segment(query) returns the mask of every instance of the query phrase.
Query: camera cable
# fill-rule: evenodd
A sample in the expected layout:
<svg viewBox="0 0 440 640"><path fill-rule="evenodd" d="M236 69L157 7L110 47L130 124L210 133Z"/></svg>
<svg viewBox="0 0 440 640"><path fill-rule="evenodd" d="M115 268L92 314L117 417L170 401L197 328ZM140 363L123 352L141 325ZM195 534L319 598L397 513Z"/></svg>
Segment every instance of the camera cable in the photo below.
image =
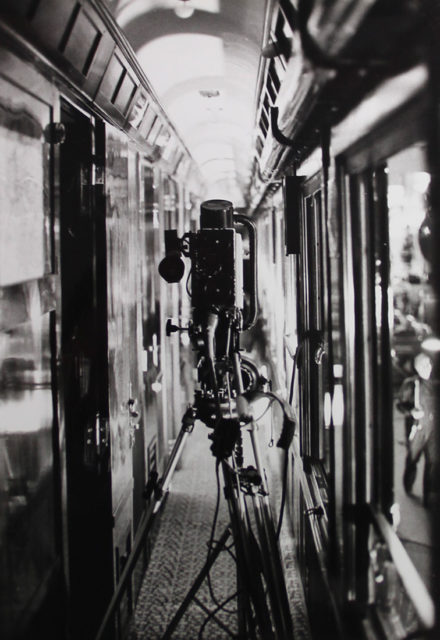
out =
<svg viewBox="0 0 440 640"><path fill-rule="evenodd" d="M279 515L276 533L276 539L279 540L280 535L283 522L285 506L287 494L287 480L289 464L289 456L288 449L284 449L284 453L282 479L282 491ZM303 344L299 344L296 349L293 357L291 381L289 395L289 406L291 406L293 401L294 389L297 366L297 362L300 350Z"/></svg>
<svg viewBox="0 0 440 640"><path fill-rule="evenodd" d="M220 496L221 490L220 486L219 469L220 460L217 459L215 468L217 488L217 494L213 522L212 522L210 538L208 544L208 552L206 562L208 563L213 546L216 542L214 539L218 518L220 503ZM209 570L207 576L207 582L210 596L217 608L215 611L222 610L230 614L235 614L236 611L225 609L224 606L233 598L228 598L222 605L214 593ZM225 546L224 550L229 552L232 557L235 558L229 548Z"/></svg>

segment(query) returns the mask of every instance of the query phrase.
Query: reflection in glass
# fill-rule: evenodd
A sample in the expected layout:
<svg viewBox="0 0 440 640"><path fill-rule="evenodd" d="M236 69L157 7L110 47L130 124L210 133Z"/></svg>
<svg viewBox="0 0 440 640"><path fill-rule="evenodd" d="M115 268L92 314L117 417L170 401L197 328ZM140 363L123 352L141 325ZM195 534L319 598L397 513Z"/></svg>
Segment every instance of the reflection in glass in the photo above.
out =
<svg viewBox="0 0 440 640"><path fill-rule="evenodd" d="M431 576L432 541L429 516L429 507L435 487L433 480L437 465L433 454L434 400L439 388L434 365L436 352L430 351L427 339L432 336L434 302L429 255L430 221L427 194L430 179L426 169L425 148L421 145L416 145L399 153L387 161L390 253L390 278L392 301L392 332L394 453L394 477L395 497L401 512L398 533L416 567L429 588Z"/></svg>
<svg viewBox="0 0 440 640"><path fill-rule="evenodd" d="M141 123L145 113L147 109L148 104L147 97L144 92L140 91L133 105L128 119L131 126L137 129Z"/></svg>
<svg viewBox="0 0 440 640"><path fill-rule="evenodd" d="M43 276L49 269L48 248L49 232L48 221L49 211L47 192L47 181L49 161L48 148L44 141L43 131L50 118L49 107L30 94L17 88L5 79L0 78L0 178L1 182L0 197L0 206L2 213L0 217L0 285L5 286Z"/></svg>
<svg viewBox="0 0 440 640"><path fill-rule="evenodd" d="M0 333L0 575L0 627L4 638L10 638L15 625L48 575L55 560L52 430L53 424L53 407L52 403L49 328L49 313Z"/></svg>

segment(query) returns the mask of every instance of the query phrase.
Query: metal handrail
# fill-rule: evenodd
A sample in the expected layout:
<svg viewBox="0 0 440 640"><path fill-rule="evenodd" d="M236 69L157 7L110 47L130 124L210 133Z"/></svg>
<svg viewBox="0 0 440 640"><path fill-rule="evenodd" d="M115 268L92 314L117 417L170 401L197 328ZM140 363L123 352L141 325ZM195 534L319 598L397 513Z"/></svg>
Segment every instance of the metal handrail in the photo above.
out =
<svg viewBox="0 0 440 640"><path fill-rule="evenodd" d="M435 623L435 605L428 590L408 555L402 543L385 516L370 505L369 509L372 520L387 546L389 552L400 578L413 605L420 621L426 629L431 629Z"/></svg>
<svg viewBox="0 0 440 640"><path fill-rule="evenodd" d="M126 591L136 563L143 548L148 534L163 501L166 497L173 474L182 452L187 438L190 432L184 424L177 438L171 455L168 461L162 480L160 480L157 486L158 492L156 492L155 499L141 521L138 528L133 545L133 548L128 558L111 600L109 604L96 636L94 640L102 640L109 624L116 612L116 609Z"/></svg>

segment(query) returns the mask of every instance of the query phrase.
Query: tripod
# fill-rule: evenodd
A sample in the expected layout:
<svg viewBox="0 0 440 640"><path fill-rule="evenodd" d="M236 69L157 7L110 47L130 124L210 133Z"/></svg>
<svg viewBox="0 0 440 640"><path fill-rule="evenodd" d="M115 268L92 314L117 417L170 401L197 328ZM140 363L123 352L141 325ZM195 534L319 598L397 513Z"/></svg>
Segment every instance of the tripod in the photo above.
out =
<svg viewBox="0 0 440 640"><path fill-rule="evenodd" d="M261 458L256 421L251 420L242 429L230 456L221 460L217 458L217 468L221 468L223 479L224 494L227 500L230 522L211 550L206 561L164 633L162 640L170 639L191 602L195 603L230 636L241 640L254 639L272 640L293 638L293 630L279 547L270 505L267 484ZM238 635L234 634L216 615L221 609L222 605L211 611L198 599L197 592L208 577L211 568L232 537L235 548L237 583ZM185 439L192 428L197 412L191 407L185 414L181 433L177 439L171 457L175 461L179 456ZM250 440L250 456L252 464L244 465L243 445L242 438L247 435Z"/></svg>
<svg viewBox="0 0 440 640"><path fill-rule="evenodd" d="M191 259L191 291L187 290L192 302L192 320L186 328L167 323L167 336L176 331L187 331L196 354L198 385L194 402L183 417L182 436L177 439L171 459L175 459L183 442L197 417L211 430L211 450L222 472L225 496L228 504L230 523L214 548L210 552L206 562L163 636L163 640L169 639L191 601L201 604L195 594L231 535L235 548L237 572L238 634L239 639L287 640L293 637L292 624L278 543L269 502L269 496L256 433L257 425L253 415L253 399L263 396L280 403L284 414L283 429L278 446L287 450L293 437L294 423L290 407L275 394L262 390L265 384L254 364L241 355L239 334L255 325L257 314L257 241L255 224L246 216L234 213L232 202L225 200L208 200L201 204L200 229L177 238L177 230L166 230L165 235L166 255L159 265L159 272L167 282L177 282L183 277L184 265L181 255ZM245 465L243 451L243 432L250 436L251 462ZM248 258L244 247L244 230L247 234ZM211 611L208 616L219 622Z"/></svg>
<svg viewBox="0 0 440 640"><path fill-rule="evenodd" d="M221 469L230 522L217 543L211 548L206 562L166 630L163 640L170 638L190 603L194 601L231 636L244 640L290 640L293 636L292 622L277 537L269 501L269 494L257 436L257 421L254 416L253 404L256 399L263 397L280 404L284 414L283 427L277 446L287 451L293 437L294 421L290 406L273 392L264 390L267 380L261 377L254 363L242 355L239 335L254 325L257 317L257 254L256 227L248 217L233 213L232 203L225 200L208 200L201 204L200 229L177 238L177 230L165 230L166 255L159 265L159 272L168 283L178 282L183 277L184 267L181 255L191 259L191 292L187 289L192 301L192 318L187 327L175 326L169 318L166 325L166 334L187 331L195 352L198 384L193 403L184 414L180 431L161 479L155 473L151 475L145 491L145 498L155 498L139 527L130 557L124 569L96 638L101 640L129 582L132 570L165 496L184 445L198 418L211 430L211 450L216 460L217 472ZM201 603L196 594L216 560L231 537L235 548L237 576L238 636L230 631L216 615L225 603L212 612ZM243 434L249 436L251 459L244 462ZM241 229L246 231L249 257L245 257Z"/></svg>

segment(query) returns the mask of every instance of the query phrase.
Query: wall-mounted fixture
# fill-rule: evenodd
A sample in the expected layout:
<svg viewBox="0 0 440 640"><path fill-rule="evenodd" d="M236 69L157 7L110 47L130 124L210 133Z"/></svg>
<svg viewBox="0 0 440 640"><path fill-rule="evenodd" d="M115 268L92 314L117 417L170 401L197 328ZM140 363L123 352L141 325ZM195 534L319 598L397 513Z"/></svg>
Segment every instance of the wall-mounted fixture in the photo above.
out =
<svg viewBox="0 0 440 640"><path fill-rule="evenodd" d="M176 7L175 5L174 11L177 16L182 19L186 19L192 16L194 12L194 8L191 4L191 0L177 0Z"/></svg>

